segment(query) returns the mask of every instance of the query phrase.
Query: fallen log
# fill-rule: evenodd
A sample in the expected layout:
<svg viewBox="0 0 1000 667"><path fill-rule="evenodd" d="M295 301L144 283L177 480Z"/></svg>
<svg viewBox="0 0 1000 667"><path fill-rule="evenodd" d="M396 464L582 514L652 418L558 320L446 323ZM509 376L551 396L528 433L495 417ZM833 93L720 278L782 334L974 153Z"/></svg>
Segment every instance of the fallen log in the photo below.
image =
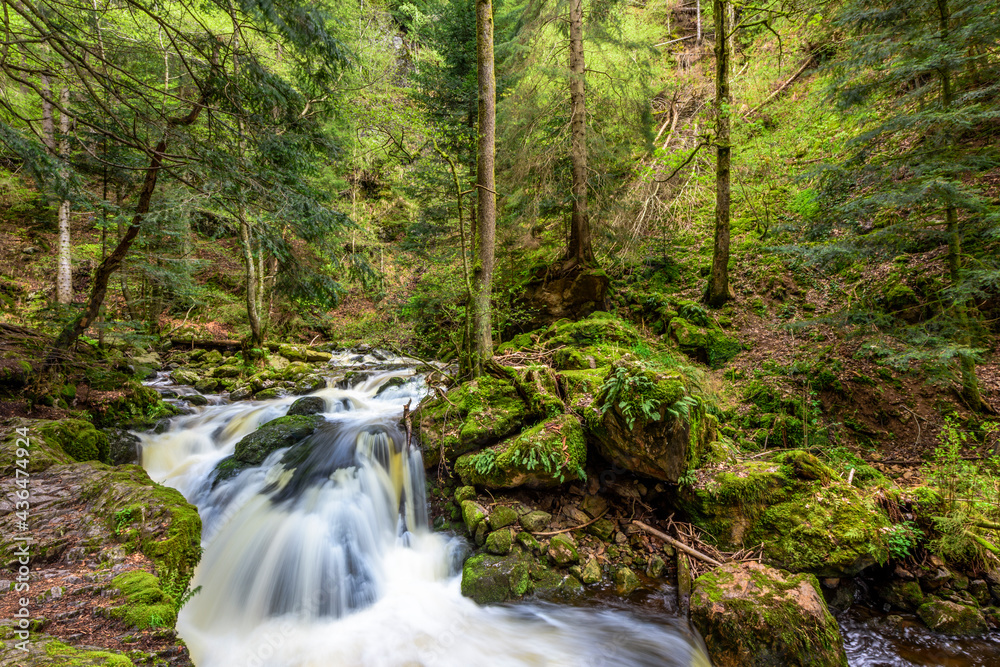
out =
<svg viewBox="0 0 1000 667"><path fill-rule="evenodd" d="M639 521L632 521L634 525L657 537L687 554L715 567L719 567L723 564L714 559L667 535L666 534Z"/></svg>

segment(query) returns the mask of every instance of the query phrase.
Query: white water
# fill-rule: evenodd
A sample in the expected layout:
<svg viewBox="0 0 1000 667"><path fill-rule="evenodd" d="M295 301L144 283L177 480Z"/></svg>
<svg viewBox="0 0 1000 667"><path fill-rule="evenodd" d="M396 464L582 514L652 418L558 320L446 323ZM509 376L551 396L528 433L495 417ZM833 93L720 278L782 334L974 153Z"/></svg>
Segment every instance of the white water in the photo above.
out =
<svg viewBox="0 0 1000 667"><path fill-rule="evenodd" d="M163 435L143 434L143 464L153 479L176 488L197 505L202 517L204 554L192 584L202 588L182 610L177 627L198 667L428 667L632 665L708 665L703 653L667 620L661 625L642 621L622 613L542 604L480 607L460 594L460 560L465 551L463 540L429 532L420 449L407 449L398 421L406 401L418 402L426 389L419 378L375 396L378 387L392 377L412 375L412 371L381 372L350 390L328 388L315 393L326 400L328 424L304 444L274 453L262 464L212 488L212 471L218 462L233 453L236 443L263 423L283 415L296 398L206 406L193 415L177 418Z"/></svg>

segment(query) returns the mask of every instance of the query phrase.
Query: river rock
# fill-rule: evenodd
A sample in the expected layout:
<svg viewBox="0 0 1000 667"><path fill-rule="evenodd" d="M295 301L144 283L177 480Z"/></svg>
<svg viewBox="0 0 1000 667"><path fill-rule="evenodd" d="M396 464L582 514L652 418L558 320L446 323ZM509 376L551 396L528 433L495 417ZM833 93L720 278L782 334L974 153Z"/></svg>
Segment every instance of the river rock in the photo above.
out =
<svg viewBox="0 0 1000 667"><path fill-rule="evenodd" d="M196 382L194 386L197 391L201 393L212 393L219 387L219 383L217 380L210 378L206 378Z"/></svg>
<svg viewBox="0 0 1000 667"><path fill-rule="evenodd" d="M563 566L578 562L580 557L575 541L569 533L563 533L552 537L549 544L548 553L550 558L558 565Z"/></svg>
<svg viewBox="0 0 1000 667"><path fill-rule="evenodd" d="M312 434L326 421L321 415L294 415L282 417L266 423L257 430L241 439L235 446L234 457L241 462L252 465L260 465L268 455L276 450L294 445Z"/></svg>
<svg viewBox="0 0 1000 667"><path fill-rule="evenodd" d="M272 370L279 371L289 366L290 360L280 355L268 355L266 362L267 364Z"/></svg>
<svg viewBox="0 0 1000 667"><path fill-rule="evenodd" d="M616 362L605 377L605 387L616 381L624 386L617 395L610 396L606 388L584 412L587 431L601 455L609 461L637 474L656 479L675 483L693 466L697 465L716 438L717 419L706 412L704 404L689 397L684 376L678 371L654 372L625 357ZM652 415L647 415L637 406L649 405ZM631 387L644 386L643 393Z"/></svg>
<svg viewBox="0 0 1000 667"><path fill-rule="evenodd" d="M309 415L326 412L326 401L318 396L307 396L296 400L290 407L287 413L288 416L299 415Z"/></svg>
<svg viewBox="0 0 1000 667"><path fill-rule="evenodd" d="M510 552L513 542L512 534L510 529L506 528L489 533L485 540L485 550L491 554L500 555L504 555Z"/></svg>
<svg viewBox="0 0 1000 667"><path fill-rule="evenodd" d="M75 461L100 461L106 463L110 463L110 450L107 436L98 430L89 422L77 419L64 419L59 421L45 422L38 422L37 431L50 445L59 447Z"/></svg>
<svg viewBox="0 0 1000 667"><path fill-rule="evenodd" d="M550 513L539 510L533 510L520 517L521 526L527 531L533 533L543 532L548 526L552 518Z"/></svg>
<svg viewBox="0 0 1000 667"><path fill-rule="evenodd" d="M920 618L930 629L944 634L955 635L982 635L988 630L986 620L978 609L970 605L963 605L951 601L934 598L920 606L917 610L917 614Z"/></svg>
<svg viewBox="0 0 1000 667"><path fill-rule="evenodd" d="M197 373L189 370L181 369L177 369L171 372L170 377L176 384L194 386L200 379Z"/></svg>
<svg viewBox="0 0 1000 667"><path fill-rule="evenodd" d="M501 505L494 507L488 518L489 525L492 530L497 530L512 525L517 522L518 518L517 513L512 507Z"/></svg>
<svg viewBox="0 0 1000 667"><path fill-rule="evenodd" d="M242 370L240 367L233 365L224 365L215 368L212 373L213 378L235 378L242 375Z"/></svg>
<svg viewBox="0 0 1000 667"><path fill-rule="evenodd" d="M327 387L327 381L321 376L314 374L308 374L297 381L291 393L300 395L314 392Z"/></svg>
<svg viewBox="0 0 1000 667"><path fill-rule="evenodd" d="M464 484L484 486L493 489L526 486L532 488L550 488L565 482L583 478L587 447L583 429L575 415L566 413L545 421L499 444L474 453L461 455L455 463L454 471L461 477Z"/></svg>
<svg viewBox="0 0 1000 667"><path fill-rule="evenodd" d="M466 560L463 569L461 588L462 594L480 604L496 604L523 596L529 589L531 582L529 574L529 560L518 550L512 550L508 555L500 556L484 553L477 554Z"/></svg>
<svg viewBox="0 0 1000 667"><path fill-rule="evenodd" d="M580 578L583 583L589 585L597 583L602 579L602 574L601 567L596 558L591 557L581 570Z"/></svg>
<svg viewBox="0 0 1000 667"><path fill-rule="evenodd" d="M924 603L924 596L919 585L916 581L906 581L894 580L878 590L879 597L885 602L895 608L910 612L914 611Z"/></svg>
<svg viewBox="0 0 1000 667"><path fill-rule="evenodd" d="M846 667L847 661L838 625L824 603L816 577L806 574L792 575L752 561L745 564L731 563L710 571L695 580L691 601L691 621L704 638L715 667L784 667L788 665L808 665L812 667Z"/></svg>
<svg viewBox="0 0 1000 667"><path fill-rule="evenodd" d="M615 572L614 579L616 587L616 592L621 596L627 596L639 588L640 582L636 574L629 567L620 567Z"/></svg>
<svg viewBox="0 0 1000 667"><path fill-rule="evenodd" d="M123 429L111 428L102 429L102 431L108 439L111 463L114 465L119 465L139 463L140 453L140 439L132 433Z"/></svg>
<svg viewBox="0 0 1000 667"><path fill-rule="evenodd" d="M486 510L476 502L472 500L466 500L461 503L463 521L470 535L474 535L479 525L486 517Z"/></svg>

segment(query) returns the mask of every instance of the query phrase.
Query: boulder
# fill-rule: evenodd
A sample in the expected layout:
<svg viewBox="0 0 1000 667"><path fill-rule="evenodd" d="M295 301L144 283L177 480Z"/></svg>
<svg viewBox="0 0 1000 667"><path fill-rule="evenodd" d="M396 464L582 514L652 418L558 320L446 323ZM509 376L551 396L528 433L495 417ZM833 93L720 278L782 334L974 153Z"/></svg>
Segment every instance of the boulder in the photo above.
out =
<svg viewBox="0 0 1000 667"><path fill-rule="evenodd" d="M615 572L614 579L617 593L621 596L627 596L639 588L640 582L636 574L629 567L620 567Z"/></svg>
<svg viewBox="0 0 1000 667"><path fill-rule="evenodd" d="M552 561L556 564L562 566L570 565L579 561L580 557L575 541L569 533L563 533L553 536L549 543L548 554Z"/></svg>
<svg viewBox="0 0 1000 667"><path fill-rule="evenodd" d="M425 467L438 466L442 450L446 459L450 461L465 453L491 444L520 431L532 415L511 381L487 376L483 376L473 381L467 382L452 390L446 396L423 401L413 413L414 434L423 446Z"/></svg>
<svg viewBox="0 0 1000 667"><path fill-rule="evenodd" d="M517 548L504 555L497 555L482 553L473 556L466 560L463 569L461 588L462 594L481 604L497 604L523 596L529 590L531 583L529 572L530 560Z"/></svg>
<svg viewBox="0 0 1000 667"><path fill-rule="evenodd" d="M111 460L108 438L106 434L98 430L89 422L77 419L63 419L58 421L44 422L38 422L37 431L46 441L51 446L57 446L76 461L100 461L109 464Z"/></svg>
<svg viewBox="0 0 1000 667"><path fill-rule="evenodd" d="M268 367L275 371L280 371L289 366L290 360L280 355L268 355L266 362Z"/></svg>
<svg viewBox="0 0 1000 667"><path fill-rule="evenodd" d="M514 509L508 506L499 505L494 507L488 518L489 525L491 530L497 530L511 525L517 522L518 518L517 513Z"/></svg>
<svg viewBox="0 0 1000 667"><path fill-rule="evenodd" d="M544 531L548 526L552 518L550 513L539 510L535 510L527 513L520 517L521 526L527 531L535 533Z"/></svg>
<svg viewBox="0 0 1000 667"><path fill-rule="evenodd" d="M197 373L189 370L181 369L176 369L171 372L170 377L176 384L194 386L200 379Z"/></svg>
<svg viewBox="0 0 1000 667"><path fill-rule="evenodd" d="M217 380L210 378L206 378L198 381L194 385L196 390L201 393L212 393L219 387L219 383Z"/></svg>
<svg viewBox="0 0 1000 667"><path fill-rule="evenodd" d="M655 372L628 358L623 358L610 368L604 382L602 391L584 412L587 432L603 457L615 464L640 475L674 483L698 465L716 437L717 419L707 413L704 402L689 395L683 375L676 371Z"/></svg>
<svg viewBox="0 0 1000 667"><path fill-rule="evenodd" d="M311 393L327 387L327 381L321 376L314 374L307 374L297 381L291 393L299 395Z"/></svg>
<svg viewBox="0 0 1000 667"><path fill-rule="evenodd" d="M307 396L296 400L290 407L287 413L288 416L301 415L309 415L326 412L326 401L318 396Z"/></svg>
<svg viewBox="0 0 1000 667"><path fill-rule="evenodd" d="M975 607L937 598L934 598L920 606L917 610L917 615L930 629L944 634L955 635L981 635L988 631L988 627L986 621L981 612Z"/></svg>
<svg viewBox="0 0 1000 667"><path fill-rule="evenodd" d="M580 422L574 415L566 413L545 421L514 437L475 453L461 455L455 463L454 471L461 477L463 484L484 486L491 489L525 486L533 488L550 488L565 482L583 478L586 459L586 442Z"/></svg>
<svg viewBox="0 0 1000 667"><path fill-rule="evenodd" d="M486 538L484 547L487 552L496 555L505 555L510 552L513 544L513 537L510 528L505 529L497 530L488 534Z"/></svg>
<svg viewBox="0 0 1000 667"><path fill-rule="evenodd" d="M215 368L212 373L213 378L235 378L242 375L242 370L240 367L233 365L224 365Z"/></svg>
<svg viewBox="0 0 1000 667"><path fill-rule="evenodd" d="M326 421L321 415L293 415L279 418L264 424L256 431L244 437L236 444L234 456L239 461L253 465L259 465L270 454L276 450L294 445L312 434Z"/></svg>
<svg viewBox="0 0 1000 667"><path fill-rule="evenodd" d="M826 606L815 577L807 574L792 575L752 561L744 564L731 563L712 570L695 580L690 604L691 622L704 637L710 657L716 667L784 667L788 665L808 665L812 667L846 667L847 661L838 625Z"/></svg>
<svg viewBox="0 0 1000 667"><path fill-rule="evenodd" d="M698 361L716 369L721 367L730 361L743 349L739 342L725 334L717 324L707 319L707 326L698 326L683 317L674 317L669 321L668 330L670 338L676 342L681 351L694 360Z"/></svg>
<svg viewBox="0 0 1000 667"><path fill-rule="evenodd" d="M102 430L108 441L110 460L113 465L135 464L140 462L140 439L135 435L127 430L115 428L106 428Z"/></svg>

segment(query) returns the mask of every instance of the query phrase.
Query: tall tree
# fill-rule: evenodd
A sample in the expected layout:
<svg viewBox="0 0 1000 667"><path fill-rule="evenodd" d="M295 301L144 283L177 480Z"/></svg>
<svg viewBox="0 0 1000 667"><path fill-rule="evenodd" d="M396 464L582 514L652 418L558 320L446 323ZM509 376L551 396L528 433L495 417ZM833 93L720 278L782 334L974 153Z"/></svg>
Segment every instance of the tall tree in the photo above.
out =
<svg viewBox="0 0 1000 667"><path fill-rule="evenodd" d="M1000 94L1000 65L994 53L1000 34L997 3L972 0L853 0L844 6L838 22L853 33L830 93L843 109L856 112L862 103L881 112L868 117L851 144L851 155L835 170L826 171L825 194L830 216L857 250L888 255L898 253L901 247L946 248L948 287L939 294L945 306L934 319L921 325L920 344L935 346L929 357L957 359L961 392L973 409L990 409L981 396L974 364L979 353L975 304L989 286L1000 284L1000 268L995 254L981 252L1000 231L1000 218L977 177L1000 164L1000 151L994 141L974 150L969 147L979 129L1000 118L996 107ZM967 260L969 247L980 249L974 263Z"/></svg>
<svg viewBox="0 0 1000 667"><path fill-rule="evenodd" d="M72 285L70 210L70 201L64 198L60 204L58 214L59 239L58 246L57 275L57 302L61 304L71 304L73 294ZM70 117L68 111L61 111L60 116L60 132L57 143L57 158L64 163L68 158L69 146ZM60 95L60 104L62 109L67 109L69 105L69 89L68 84L64 82ZM63 167L60 172L64 181L68 175L67 170Z"/></svg>
<svg viewBox="0 0 1000 667"><path fill-rule="evenodd" d="M730 85L731 31L730 13L727 0L714 0L713 13L715 32L715 64L716 94L714 103L716 126L714 141L716 149L716 197L713 256L711 271L704 299L708 305L719 307L734 296L729 282L728 266L730 257L730 214L731 200L730 181L731 151L731 108L732 102Z"/></svg>
<svg viewBox="0 0 1000 667"><path fill-rule="evenodd" d="M476 293L475 298L475 373L481 373L484 365L491 361L493 356L491 298L495 256L496 210L495 159L496 127L496 84L493 34L494 30L492 0L476 0L477 36L478 109L477 192L477 260L475 268Z"/></svg>
<svg viewBox="0 0 1000 667"><path fill-rule="evenodd" d="M589 267L596 264L592 246L588 207L587 136L585 62L582 0L570 0L569 26L570 30L570 77L571 123L572 203L570 237L565 258L569 266Z"/></svg>

